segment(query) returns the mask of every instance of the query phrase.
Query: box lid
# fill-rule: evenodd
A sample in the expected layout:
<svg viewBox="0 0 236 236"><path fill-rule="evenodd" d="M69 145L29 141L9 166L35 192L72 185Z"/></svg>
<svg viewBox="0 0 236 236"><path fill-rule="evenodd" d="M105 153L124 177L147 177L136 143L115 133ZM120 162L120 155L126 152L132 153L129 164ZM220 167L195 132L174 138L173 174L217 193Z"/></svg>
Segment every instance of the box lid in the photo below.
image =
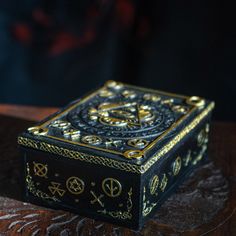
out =
<svg viewBox="0 0 236 236"><path fill-rule="evenodd" d="M18 143L23 146L59 155L65 157L111 167L122 170L141 174L145 172L163 156L166 154L177 144L209 114L214 107L214 103L196 96L184 96L125 84L113 81L108 81L105 85L86 96L73 102L63 109L28 130L18 137Z"/></svg>

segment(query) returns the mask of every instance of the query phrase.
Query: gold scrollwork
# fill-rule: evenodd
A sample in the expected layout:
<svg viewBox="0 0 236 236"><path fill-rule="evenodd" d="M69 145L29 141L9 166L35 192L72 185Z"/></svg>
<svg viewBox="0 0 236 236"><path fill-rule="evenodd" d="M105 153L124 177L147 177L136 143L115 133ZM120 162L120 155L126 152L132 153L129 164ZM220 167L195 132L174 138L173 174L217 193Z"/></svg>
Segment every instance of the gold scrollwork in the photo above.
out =
<svg viewBox="0 0 236 236"><path fill-rule="evenodd" d="M117 197L121 194L122 190L122 186L119 181L113 178L107 178L102 181L102 188L105 194L110 197Z"/></svg>
<svg viewBox="0 0 236 236"><path fill-rule="evenodd" d="M122 93L122 95L126 98L128 98L132 99L136 97L136 95L135 91L129 90L124 90Z"/></svg>
<svg viewBox="0 0 236 236"><path fill-rule="evenodd" d="M106 82L105 86L109 88L110 88L117 90L121 90L119 89L123 88L123 84L120 82L118 82L110 80Z"/></svg>
<svg viewBox="0 0 236 236"><path fill-rule="evenodd" d="M76 195L80 194L84 191L84 187L85 187L84 181L79 178L75 176L71 176L71 177L67 179L66 184L66 186L69 192L71 192L71 193Z"/></svg>
<svg viewBox="0 0 236 236"><path fill-rule="evenodd" d="M143 191L143 208L142 213L144 217L148 215L149 213L150 215L150 213L157 204L157 202L152 202L152 203L148 200L146 198L146 189L144 186Z"/></svg>
<svg viewBox="0 0 236 236"><path fill-rule="evenodd" d="M174 107L173 105L171 109L175 112L182 113L183 114L187 113L188 109L188 107L180 105L174 105Z"/></svg>
<svg viewBox="0 0 236 236"><path fill-rule="evenodd" d="M119 219L121 220L132 219L132 213L131 213L133 205L132 200L132 189L131 187L128 193L128 197L126 207L127 208L126 211L110 211L106 209L96 211L99 213L110 216L113 218Z"/></svg>
<svg viewBox="0 0 236 236"><path fill-rule="evenodd" d="M47 178L48 168L49 167L45 164L33 162L34 167L33 168L35 176L37 176Z"/></svg>
<svg viewBox="0 0 236 236"><path fill-rule="evenodd" d="M175 160L172 167L173 174L174 176L178 175L179 172L181 168L181 164L182 162L180 157L178 156Z"/></svg>
<svg viewBox="0 0 236 236"><path fill-rule="evenodd" d="M66 139L77 140L80 136L80 132L79 130L75 130L75 129L70 128L68 129L67 129L63 131L63 135Z"/></svg>
<svg viewBox="0 0 236 236"><path fill-rule="evenodd" d="M207 146L208 145L204 144L201 149L199 153L194 159L192 162L193 165L196 165L201 159L202 161L202 159L204 155L207 150Z"/></svg>
<svg viewBox="0 0 236 236"><path fill-rule="evenodd" d="M109 97L115 96L113 95L115 94L111 91L107 89L104 89L100 91L99 94L100 97L106 97L104 98Z"/></svg>
<svg viewBox="0 0 236 236"><path fill-rule="evenodd" d="M35 196L42 199L47 200L51 200L56 202L60 202L61 201L54 196L51 196L48 194L36 188L35 185L34 181L32 180L32 176L30 174L30 170L29 163L26 163L26 173L27 171L26 180L26 186L27 190Z"/></svg>

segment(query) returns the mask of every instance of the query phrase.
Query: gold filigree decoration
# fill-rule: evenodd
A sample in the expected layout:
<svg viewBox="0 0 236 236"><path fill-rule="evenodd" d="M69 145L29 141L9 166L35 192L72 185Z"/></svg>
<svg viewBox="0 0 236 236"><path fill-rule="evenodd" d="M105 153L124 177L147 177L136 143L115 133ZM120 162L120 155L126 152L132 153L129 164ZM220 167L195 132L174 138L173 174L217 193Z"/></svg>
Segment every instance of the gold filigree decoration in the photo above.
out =
<svg viewBox="0 0 236 236"><path fill-rule="evenodd" d="M149 213L150 215L150 213L157 204L157 202L154 202L150 203L150 201L146 199L146 189L144 186L143 191L143 208L142 213L144 217L148 215Z"/></svg>
<svg viewBox="0 0 236 236"><path fill-rule="evenodd" d="M204 119L212 110L214 107L214 103L212 102L197 116L193 120L192 122L183 129L171 140L164 146L153 156L143 165L137 165L115 160L108 158L97 156L95 156L68 149L54 145L43 142L37 141L24 137L18 137L18 144L40 150L70 158L88 162L105 166L126 171L140 174L144 173L152 166L163 156L166 154L174 147Z"/></svg>
<svg viewBox="0 0 236 236"><path fill-rule="evenodd" d="M60 202L60 200L53 196L51 196L36 188L35 185L34 181L32 180L32 176L30 174L29 162L28 164L27 162L26 167L27 174L26 177L26 186L27 190L35 196L45 200L51 200L56 202Z"/></svg>
<svg viewBox="0 0 236 236"><path fill-rule="evenodd" d="M128 193L127 205L126 203L127 210L125 211L110 211L106 209L96 211L99 213L101 213L105 215L111 216L113 218L119 219L121 220L132 219L132 213L131 213L133 205L132 200L132 187L131 187Z"/></svg>

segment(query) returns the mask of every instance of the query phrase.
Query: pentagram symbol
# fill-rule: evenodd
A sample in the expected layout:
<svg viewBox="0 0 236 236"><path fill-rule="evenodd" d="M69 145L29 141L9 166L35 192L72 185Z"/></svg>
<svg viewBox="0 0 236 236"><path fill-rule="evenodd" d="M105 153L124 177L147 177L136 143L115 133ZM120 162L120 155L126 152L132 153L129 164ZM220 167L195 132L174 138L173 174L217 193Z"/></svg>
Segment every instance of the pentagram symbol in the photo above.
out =
<svg viewBox="0 0 236 236"><path fill-rule="evenodd" d="M60 196L62 197L64 194L65 192L66 191L60 188L61 184L56 182L51 182L51 186L48 187L48 188L53 195L57 194L56 193Z"/></svg>
<svg viewBox="0 0 236 236"><path fill-rule="evenodd" d="M102 184L102 188L105 194L110 197L116 197L120 195L122 190L122 187L119 181L115 179L111 178L107 178L103 180Z"/></svg>
<svg viewBox="0 0 236 236"><path fill-rule="evenodd" d="M47 165L40 163L33 162L34 166L33 168L34 172L35 175L41 177L47 178L47 175L48 169Z"/></svg>
<svg viewBox="0 0 236 236"><path fill-rule="evenodd" d="M80 178L73 176L69 178L68 178L66 182L66 186L69 191L73 194L77 194L75 195L81 194L84 190L84 184L83 180L80 179Z"/></svg>
<svg viewBox="0 0 236 236"><path fill-rule="evenodd" d="M155 194L159 184L159 179L157 175L154 175L150 182L150 192L152 195Z"/></svg>

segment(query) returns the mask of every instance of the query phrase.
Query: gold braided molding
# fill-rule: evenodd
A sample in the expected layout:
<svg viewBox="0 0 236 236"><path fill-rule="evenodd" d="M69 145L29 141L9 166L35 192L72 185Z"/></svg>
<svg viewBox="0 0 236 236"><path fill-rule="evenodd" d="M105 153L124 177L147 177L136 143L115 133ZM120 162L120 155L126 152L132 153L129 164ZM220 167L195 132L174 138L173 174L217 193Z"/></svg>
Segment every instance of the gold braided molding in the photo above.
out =
<svg viewBox="0 0 236 236"><path fill-rule="evenodd" d="M114 160L109 158L99 156L95 156L88 154L72 150L47 143L33 140L28 138L19 136L18 139L18 144L23 146L28 147L55 154L77 160L84 161L95 164L99 164L105 166L106 166L124 171L142 174L144 173L163 156L166 154L178 143L190 132L211 112L214 107L214 102L211 102L199 115L194 118L192 122L182 130L159 151L147 161L144 165L140 165L132 164L126 162Z"/></svg>

